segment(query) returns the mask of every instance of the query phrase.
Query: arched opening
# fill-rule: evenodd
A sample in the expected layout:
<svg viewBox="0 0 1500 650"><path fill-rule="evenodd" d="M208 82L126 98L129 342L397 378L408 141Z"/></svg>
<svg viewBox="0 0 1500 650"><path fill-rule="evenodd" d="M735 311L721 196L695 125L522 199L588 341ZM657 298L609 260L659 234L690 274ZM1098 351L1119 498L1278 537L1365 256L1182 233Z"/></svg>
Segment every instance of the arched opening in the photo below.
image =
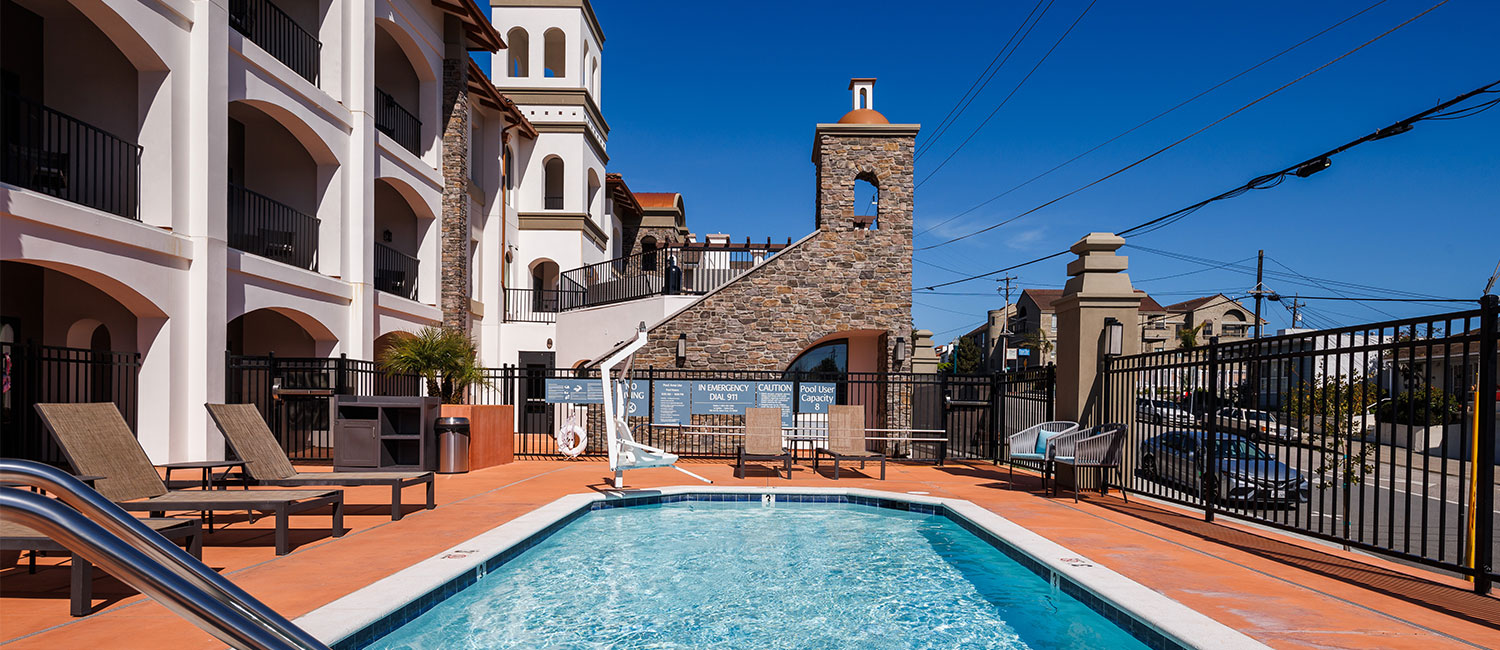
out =
<svg viewBox="0 0 1500 650"><path fill-rule="evenodd" d="M385 21L376 20L374 55L374 115L376 128L413 154L422 155L424 141L420 116L422 84L414 62L392 30L397 29Z"/></svg>
<svg viewBox="0 0 1500 650"><path fill-rule="evenodd" d="M377 290L414 300L419 297L419 262L432 217L416 213L408 199L390 180L381 178L376 180L374 187L374 283Z"/></svg>
<svg viewBox="0 0 1500 650"><path fill-rule="evenodd" d="M1227 337L1244 337L1249 334L1248 329L1249 325L1247 315L1237 310L1232 309L1225 311L1221 319L1221 335Z"/></svg>
<svg viewBox="0 0 1500 650"><path fill-rule="evenodd" d="M322 357L331 352L337 341L334 335L314 319L298 311L286 309L261 308L250 311L231 320L226 328L226 342L230 354L256 356L274 354L279 357Z"/></svg>
<svg viewBox="0 0 1500 650"><path fill-rule="evenodd" d="M589 88L595 98L596 104L598 100L599 86L599 66L598 59L594 58L591 64L590 83Z"/></svg>
<svg viewBox="0 0 1500 650"><path fill-rule="evenodd" d="M507 33L506 40L508 45L507 56L507 76L511 78L523 78L529 76L529 36L525 29L516 26Z"/></svg>
<svg viewBox="0 0 1500 650"><path fill-rule="evenodd" d="M6 143L0 168L0 181L131 219L140 219L139 200L142 149L138 146L144 117L141 78L158 79L159 75L142 75L136 61L160 64L153 51L114 14L101 6L90 9L101 22L97 23L70 2L38 0L6 0L0 3L0 130ZM120 46L102 29L108 29L122 41ZM87 81L79 79L79 71L87 71Z"/></svg>
<svg viewBox="0 0 1500 650"><path fill-rule="evenodd" d="M858 104L857 108L862 109L869 109L868 93L867 89L861 87L858 92Z"/></svg>
<svg viewBox="0 0 1500 650"><path fill-rule="evenodd" d="M853 211L855 227L874 230L878 228L879 200L878 180L872 173L866 172L856 177L854 191L854 200Z"/></svg>
<svg viewBox="0 0 1500 650"><path fill-rule="evenodd" d="M601 189L602 185L599 178L598 173L595 169L588 169L587 191L585 203L587 211L592 219L597 223L602 223L602 218L603 208L601 204Z"/></svg>
<svg viewBox="0 0 1500 650"><path fill-rule="evenodd" d="M502 184L506 193L506 204L510 206L515 206L514 151L512 147L506 146L503 153L502 178Z"/></svg>
<svg viewBox="0 0 1500 650"><path fill-rule="evenodd" d="M544 35L544 76L551 78L561 78L566 76L565 62L566 58L566 37L563 31L557 28L547 29Z"/></svg>
<svg viewBox="0 0 1500 650"><path fill-rule="evenodd" d="M544 175L544 208L550 210L560 210L564 208L564 189L565 185L564 168L564 162L560 157L552 156L545 160L543 169Z"/></svg>
<svg viewBox="0 0 1500 650"><path fill-rule="evenodd" d="M332 177L332 165L321 165L298 137L281 120L264 111L260 105L237 100L228 106L228 223L229 245L239 250L310 270L316 270L320 222L316 216L324 189Z"/></svg>
<svg viewBox="0 0 1500 650"><path fill-rule="evenodd" d="M559 293L558 288L560 269L557 263L549 259L543 259L533 262L530 268L532 295L532 310L537 313L553 313L559 311Z"/></svg>
<svg viewBox="0 0 1500 650"><path fill-rule="evenodd" d="M649 235L642 238L640 243L641 249L641 265L642 271L653 272L657 270L657 241L655 237Z"/></svg>

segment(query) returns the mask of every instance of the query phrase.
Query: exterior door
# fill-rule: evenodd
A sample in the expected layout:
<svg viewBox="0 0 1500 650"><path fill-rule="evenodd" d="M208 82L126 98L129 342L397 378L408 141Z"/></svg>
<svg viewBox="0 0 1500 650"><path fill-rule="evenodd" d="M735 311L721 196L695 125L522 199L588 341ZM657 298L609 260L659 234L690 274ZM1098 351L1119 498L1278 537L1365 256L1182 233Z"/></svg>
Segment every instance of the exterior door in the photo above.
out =
<svg viewBox="0 0 1500 650"><path fill-rule="evenodd" d="M521 408L520 427L522 433L551 435L553 431L552 410L545 400L545 381L555 364L555 352L526 352L519 352L518 361L523 373L519 401Z"/></svg>

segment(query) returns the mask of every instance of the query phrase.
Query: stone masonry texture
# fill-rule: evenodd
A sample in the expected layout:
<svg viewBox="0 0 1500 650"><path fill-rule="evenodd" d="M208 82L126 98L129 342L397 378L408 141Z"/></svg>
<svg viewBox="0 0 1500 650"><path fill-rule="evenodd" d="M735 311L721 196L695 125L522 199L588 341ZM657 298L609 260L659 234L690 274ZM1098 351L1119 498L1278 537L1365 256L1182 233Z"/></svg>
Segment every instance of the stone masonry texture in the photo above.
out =
<svg viewBox="0 0 1500 650"><path fill-rule="evenodd" d="M467 59L444 59L443 64L443 82L444 106L448 108L443 136L442 171L444 178L441 224L441 270L439 298L443 327L466 333L470 331L470 245L469 198L467 190L469 179L468 142L470 135L471 111L467 89L468 81Z"/></svg>

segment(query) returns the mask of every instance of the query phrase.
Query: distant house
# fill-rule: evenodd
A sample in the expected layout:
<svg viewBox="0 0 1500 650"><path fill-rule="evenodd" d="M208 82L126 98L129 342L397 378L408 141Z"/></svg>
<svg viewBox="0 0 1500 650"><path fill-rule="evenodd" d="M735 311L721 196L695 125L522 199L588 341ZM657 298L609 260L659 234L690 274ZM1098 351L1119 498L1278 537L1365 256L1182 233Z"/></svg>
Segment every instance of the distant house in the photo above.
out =
<svg viewBox="0 0 1500 650"><path fill-rule="evenodd" d="M1063 294L1062 290L1040 289L1026 289L1013 307L1013 315L1009 315L1011 334L1008 340L1010 348L1019 350L1015 367L1028 367L1054 364L1056 360L1057 321L1054 304ZM1169 311L1142 290L1136 290L1143 296L1138 313L1142 330L1142 351L1155 351L1175 348L1176 328L1172 324L1180 321L1171 320ZM991 313L991 339L999 332L993 325L997 315L1007 310L995 310Z"/></svg>

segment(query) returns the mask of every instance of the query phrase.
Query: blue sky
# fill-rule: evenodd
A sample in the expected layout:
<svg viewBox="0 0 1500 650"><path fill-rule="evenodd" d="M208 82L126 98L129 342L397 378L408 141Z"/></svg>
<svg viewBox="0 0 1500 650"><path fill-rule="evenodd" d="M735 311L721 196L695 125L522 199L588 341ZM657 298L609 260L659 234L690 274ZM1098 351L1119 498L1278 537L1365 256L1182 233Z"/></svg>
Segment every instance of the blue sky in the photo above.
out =
<svg viewBox="0 0 1500 650"><path fill-rule="evenodd" d="M610 165L637 191L681 191L694 232L781 239L803 236L813 228L811 147L814 123L835 121L849 108L848 78L878 76L876 107L893 121L922 123L919 148L1034 6L1030 1L971 3L646 3L600 0L594 5L605 32L602 108L611 126ZM1462 120L1424 122L1407 134L1362 146L1337 157L1328 171L1207 207L1176 225L1130 241L1151 248L1253 266L1257 248L1265 248L1271 270L1438 296L1476 298L1500 257L1500 109ZM921 287L961 277L926 262L968 273L989 271L1064 249L1088 231L1115 231L1197 202L1500 78L1499 3L1483 0L1456 0L1145 164L1011 224L956 244L917 253L914 284ZM972 141L916 192L916 231L920 232L1092 147L1374 3L1356 2L1115 2L1101 0ZM917 239L918 248L1010 217L1101 177L1225 115L1412 17L1437 1L1388 1L1296 50L1062 169ZM1024 43L950 130L916 162L917 179L925 178L1006 95L1088 5L1088 0L1055 0ZM1252 286L1253 276L1221 269L1140 282L1208 267L1129 248L1132 278L1164 304L1220 291L1239 296ZM916 295L915 322L945 341L983 320L985 310L1001 304L993 281L979 280L943 289L968 295ZM1354 324L1469 307L1465 305L1314 302L1307 311L1317 325ZM1065 280L1065 257L1019 269L1021 288L1056 288ZM1289 294L1333 295L1328 289L1270 280L1267 288ZM1267 306L1272 329L1289 325L1285 308Z"/></svg>

